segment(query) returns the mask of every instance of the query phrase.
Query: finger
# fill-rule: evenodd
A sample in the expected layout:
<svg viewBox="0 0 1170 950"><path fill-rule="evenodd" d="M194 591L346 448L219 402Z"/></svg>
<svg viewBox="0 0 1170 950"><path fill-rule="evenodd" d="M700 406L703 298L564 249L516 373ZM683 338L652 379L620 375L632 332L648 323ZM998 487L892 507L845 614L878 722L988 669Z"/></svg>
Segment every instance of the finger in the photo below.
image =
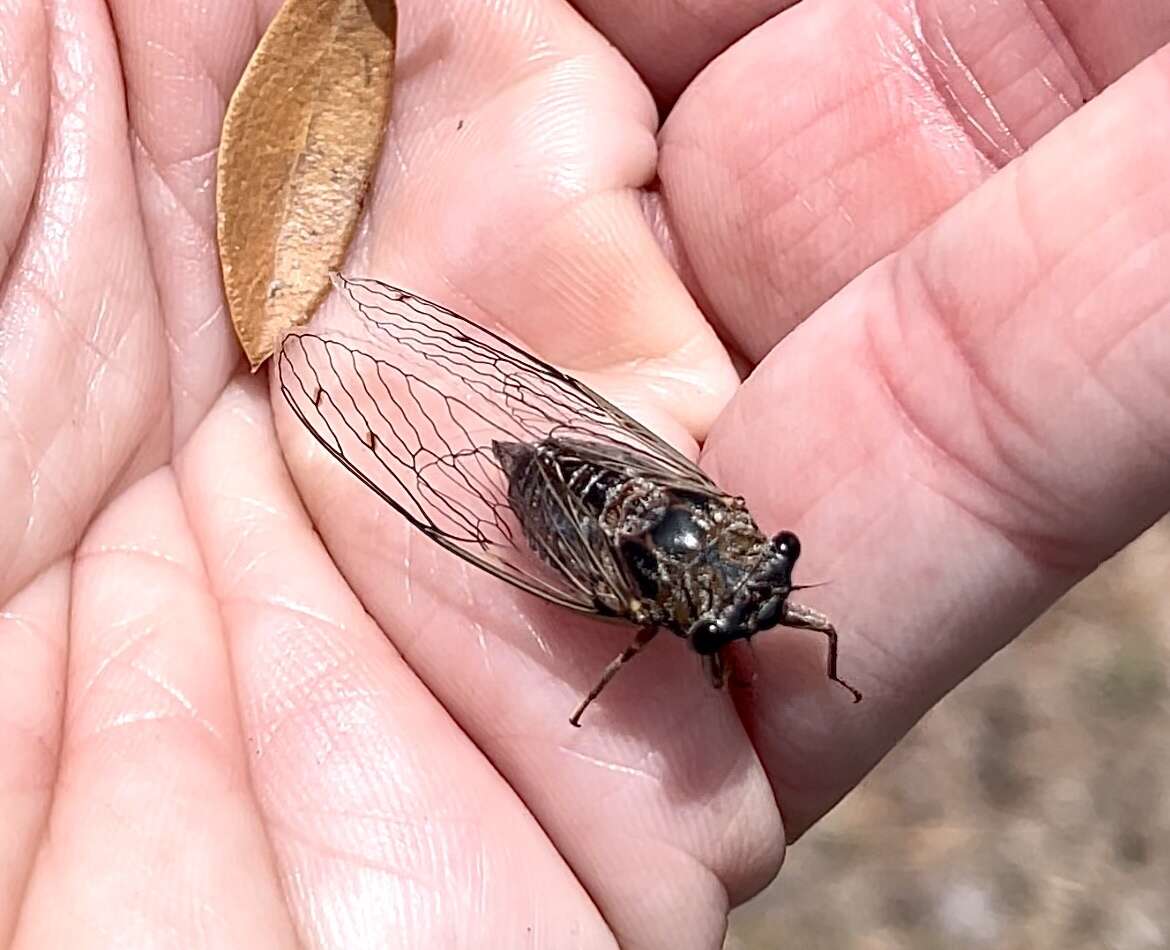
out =
<svg viewBox="0 0 1170 950"><path fill-rule="evenodd" d="M595 907L523 804L392 648L336 572L303 514L276 450L265 395L252 380L227 392L180 458L181 478L229 630L237 695L251 748L251 776L300 940L310 946L367 946L413 947L550 945L612 946L612 938Z"/></svg>
<svg viewBox="0 0 1170 950"><path fill-rule="evenodd" d="M14 943L18 947L144 946L158 943L160 933L191 946L212 931L231 946L296 946L251 790L219 620L170 470L159 470L116 500L88 532L77 556L69 614L70 634L63 743L52 803Z"/></svg>
<svg viewBox="0 0 1170 950"><path fill-rule="evenodd" d="M793 0L678 0L667 3L628 4L611 0L574 0L574 5L633 63L665 110L703 67L747 34L797 2ZM1079 0L1051 0L1043 5L1009 4L1008 16L1030 13L1044 28L1066 34L1090 77L1101 87L1113 81L1156 47L1150 45L1152 36L1165 35L1168 13L1162 0L1130 0L1123 4L1087 4ZM985 19L988 14L999 15L988 3L958 5L946 0L929 0L912 4L880 3L891 16L915 16L921 23L951 21L947 29ZM824 50L817 50L820 65L825 62ZM853 4L855 14L862 5Z"/></svg>
<svg viewBox="0 0 1170 950"><path fill-rule="evenodd" d="M34 194L40 170L48 111L49 81L45 11L40 5L20 4L13 9L10 5L0 9L0 95L9 106L0 113L0 140L8 144L0 158L0 274L6 273Z"/></svg>
<svg viewBox="0 0 1170 950"><path fill-rule="evenodd" d="M1165 380L1170 361L1170 271L1157 264L1170 248L1170 191L1162 167L1170 132L1148 118L1170 107L1170 52L1162 51L953 210L903 252L862 275L759 367L711 438L708 460L729 486L743 491L770 526L797 521L807 540L803 578L835 580L814 597L841 629L842 673L866 694L854 707L818 676L822 644L797 645L793 636L760 638L757 651L762 668L756 704L747 711L756 742L773 778L790 833L804 828L859 779L929 706L1021 629L1064 590L1148 526L1170 506L1170 429Z"/></svg>
<svg viewBox="0 0 1170 950"><path fill-rule="evenodd" d="M655 174L655 110L630 67L563 3L526 0L505 12L472 0L440 14L433 4L400 5L399 61L391 133L370 199L369 227L348 266L353 272L377 276L434 297L441 291L464 312L489 315L541 355L586 376L606 378L606 393L636 410L674 419L690 435L702 435L738 382L725 350L685 290L646 223L641 190ZM453 54L436 57L439 45Z"/></svg>
<svg viewBox="0 0 1170 950"><path fill-rule="evenodd" d="M227 316L217 250L214 181L221 126L226 106L260 36L279 4L270 0L252 3L223 0L194 4L173 0L145 4L136 0L111 0L110 7L125 79L133 173L172 358L169 362L175 445L182 445L216 398L240 361L239 348Z"/></svg>
<svg viewBox="0 0 1170 950"><path fill-rule="evenodd" d="M103 4L94 0L47 4L43 46L48 50L51 92L35 197L20 222L19 246L10 261L0 300L0 488L0 600L4 600L73 546L104 496L158 464L167 434L167 413L160 410L165 363L145 245L136 212L134 184L125 147L126 130L117 54ZM24 140L5 141L5 153L35 154L43 142L30 140L36 121L26 124ZM36 81L31 81L28 107L37 107ZM11 209L19 216L24 208L0 208L0 219Z"/></svg>
<svg viewBox="0 0 1170 950"><path fill-rule="evenodd" d="M1170 39L1170 15L1142 2L1110 8L1111 28L1091 29L1103 14L1067 4L1059 8L1017 0L937 0L925 5L824 0L800 5L773 19L718 58L690 87L662 129L660 171L665 209L692 290L736 349L753 361L865 267L896 250L936 216L1067 117L1106 82Z"/></svg>
<svg viewBox="0 0 1170 950"><path fill-rule="evenodd" d="M0 814L5 815L0 831L0 942L11 947L28 879L49 812L60 748L69 602L70 564L60 561L0 608L0 738Z"/></svg>
<svg viewBox="0 0 1170 950"><path fill-rule="evenodd" d="M1129 0L1122 4L1103 5L1085 4L1075 0L1048 0L1046 6L1061 32L1065 34L1096 88L1102 88L1118 79L1130 69L1165 43L1170 32L1170 11L1161 0Z"/></svg>
<svg viewBox="0 0 1170 950"><path fill-rule="evenodd" d="M797 0L677 0L634 4L614 2L610 0L574 0L574 6L610 40L636 68L664 110L668 110L681 91L710 60L772 16L795 4Z"/></svg>

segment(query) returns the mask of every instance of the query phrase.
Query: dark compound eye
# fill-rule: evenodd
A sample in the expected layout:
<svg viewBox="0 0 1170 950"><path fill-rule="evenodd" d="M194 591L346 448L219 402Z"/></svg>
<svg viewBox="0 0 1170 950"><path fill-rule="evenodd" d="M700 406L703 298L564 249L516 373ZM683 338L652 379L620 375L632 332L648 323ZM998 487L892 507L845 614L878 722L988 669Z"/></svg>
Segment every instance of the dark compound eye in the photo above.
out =
<svg viewBox="0 0 1170 950"><path fill-rule="evenodd" d="M699 621L693 625L688 634L688 638L693 649L701 655L710 655L716 653L726 641L717 621L707 619Z"/></svg>
<svg viewBox="0 0 1170 950"><path fill-rule="evenodd" d="M778 554L785 557L790 561L794 561L799 557L801 549L800 542L797 536L793 533L789 531L780 531L773 539L773 544Z"/></svg>

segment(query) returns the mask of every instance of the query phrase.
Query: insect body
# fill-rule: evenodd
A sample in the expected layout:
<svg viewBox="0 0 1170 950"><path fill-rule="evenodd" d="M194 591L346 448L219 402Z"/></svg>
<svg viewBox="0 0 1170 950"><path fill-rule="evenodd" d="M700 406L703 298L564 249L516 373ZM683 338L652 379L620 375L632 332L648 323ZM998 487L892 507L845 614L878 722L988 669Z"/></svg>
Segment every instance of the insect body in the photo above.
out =
<svg viewBox="0 0 1170 950"><path fill-rule="evenodd" d="M433 540L469 562L530 593L578 611L628 620L641 628L631 645L612 661L569 720L574 724L619 669L663 628L685 638L706 663L713 685L723 685L722 647L778 625L818 630L829 639L828 676L860 699L860 694L837 676L837 637L824 615L788 600L800 543L790 531L766 538L740 499L725 494L689 459L581 383L499 336L438 305L378 281L335 279L363 319L356 335L297 331L287 337L277 361L282 392L303 423L344 466Z"/></svg>

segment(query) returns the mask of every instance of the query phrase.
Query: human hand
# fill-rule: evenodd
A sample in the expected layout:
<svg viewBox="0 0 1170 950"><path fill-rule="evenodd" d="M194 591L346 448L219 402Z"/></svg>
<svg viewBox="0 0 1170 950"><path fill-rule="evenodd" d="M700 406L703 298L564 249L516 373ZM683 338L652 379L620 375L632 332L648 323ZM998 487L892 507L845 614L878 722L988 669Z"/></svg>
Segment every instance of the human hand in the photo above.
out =
<svg viewBox="0 0 1170 950"><path fill-rule="evenodd" d="M224 310L214 243L213 159L225 102L275 5L111 2L76 1L0 9L0 78L13 108L1 112L0 245L5 251L0 370L5 416L1 701L3 747L0 934L28 946L163 942L269 946L715 946L729 906L770 879L784 844L835 802L934 701L1082 574L1166 511L1168 269L1159 265L1170 209L1162 167L1170 61L1164 51L1066 123L1075 103L1170 39L1160 3L1095 14L1069 1L1051 19L1031 20L1033 5L934 3L931 15L824 0L799 6L736 43L688 88L655 143L655 111L639 71L662 102L777 5L733 3L695 18L597 2L578 6L627 53L624 62L586 22L560 4L402 6L394 123L349 272L390 279L507 326L542 356L568 367L675 440L706 439L703 462L728 490L744 493L765 530L792 526L806 541L800 580L834 582L808 595L842 630L842 674L867 694L859 707L824 679L820 637L776 631L755 641L756 682L733 703L707 686L683 644L657 642L615 681L578 731L566 714L630 633L564 615L477 574L415 534L315 448L278 398L242 370ZM1007 170L991 173L1057 123L1062 128ZM753 377L740 388L720 336Z"/></svg>

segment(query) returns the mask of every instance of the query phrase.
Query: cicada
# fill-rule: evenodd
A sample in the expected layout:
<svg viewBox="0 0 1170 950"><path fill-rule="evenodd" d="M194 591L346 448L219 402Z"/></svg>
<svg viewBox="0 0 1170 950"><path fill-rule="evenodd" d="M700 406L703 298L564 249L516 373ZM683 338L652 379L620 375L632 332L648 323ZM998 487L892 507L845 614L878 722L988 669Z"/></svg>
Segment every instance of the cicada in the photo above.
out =
<svg viewBox="0 0 1170 950"><path fill-rule="evenodd" d="M639 628L630 645L609 663L569 719L574 726L616 673L663 629L683 638L703 660L713 685L725 684L724 647L778 625L820 631L828 640L827 676L860 700L860 694L837 675L837 632L824 614L789 599L801 543L790 530L767 536L760 530L742 498L725 493L689 458L578 380L446 307L384 282L336 276L335 284L361 318L352 334L298 329L285 337L278 359L279 388L298 418L337 461L426 536L469 563L534 596L581 613L624 620Z"/></svg>

